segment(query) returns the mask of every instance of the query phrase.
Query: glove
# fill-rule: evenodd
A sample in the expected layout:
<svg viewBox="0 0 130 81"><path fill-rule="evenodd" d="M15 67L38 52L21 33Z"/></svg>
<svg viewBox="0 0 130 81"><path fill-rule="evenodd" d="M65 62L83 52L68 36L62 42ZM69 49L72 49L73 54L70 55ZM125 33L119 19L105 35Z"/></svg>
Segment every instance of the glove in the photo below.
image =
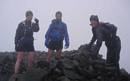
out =
<svg viewBox="0 0 130 81"><path fill-rule="evenodd" d="M34 20L38 25L39 21L36 17Z"/></svg>
<svg viewBox="0 0 130 81"><path fill-rule="evenodd" d="M91 48L93 54L96 55L98 55L98 49L95 47L94 46L92 50Z"/></svg>
<svg viewBox="0 0 130 81"><path fill-rule="evenodd" d="M66 43L64 48L66 49L69 48L69 45L67 44Z"/></svg>
<svg viewBox="0 0 130 81"><path fill-rule="evenodd" d="M92 45L91 44L90 42L88 45L88 49L90 50Z"/></svg>

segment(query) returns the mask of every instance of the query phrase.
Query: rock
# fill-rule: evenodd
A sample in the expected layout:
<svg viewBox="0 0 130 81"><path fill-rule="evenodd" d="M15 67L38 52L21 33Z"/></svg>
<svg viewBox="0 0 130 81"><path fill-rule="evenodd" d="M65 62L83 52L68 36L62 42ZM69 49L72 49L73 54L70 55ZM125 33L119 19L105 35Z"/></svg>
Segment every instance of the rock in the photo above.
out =
<svg viewBox="0 0 130 81"><path fill-rule="evenodd" d="M58 81L69 81L71 80L66 77L66 76L62 76L58 78Z"/></svg>
<svg viewBox="0 0 130 81"><path fill-rule="evenodd" d="M49 68L49 64L45 61L38 61L35 66L37 68L42 68L40 69Z"/></svg>
<svg viewBox="0 0 130 81"><path fill-rule="evenodd" d="M130 75L125 69L121 69L119 75L117 73L116 68L110 65L106 64L106 60L102 58L102 55L98 54L97 55L93 54L94 46L90 49L89 48L87 44L85 45L81 45L78 50L66 51L62 53L62 59L58 61L59 60L55 59L55 51L52 55L52 60L50 64L46 62L46 52L36 52L36 56L35 57L36 61L33 67L33 70L29 72L28 73L26 69L27 67L27 58L25 58L24 63L23 62L20 72L21 70L21 74L17 74L17 81L130 81ZM14 67L16 59L16 53L14 52L3 52L5 53L0 53L0 81L9 81L9 77L10 79L10 81L14 81L14 80L11 76L14 72Z"/></svg>
<svg viewBox="0 0 130 81"><path fill-rule="evenodd" d="M73 61L69 59L63 59L62 62L63 60L63 65L65 69L73 69L74 67Z"/></svg>
<svg viewBox="0 0 130 81"><path fill-rule="evenodd" d="M65 70L64 73L66 77L72 80L80 80L81 79L80 75L75 72L76 71L70 70Z"/></svg>
<svg viewBox="0 0 130 81"><path fill-rule="evenodd" d="M93 79L90 81L99 81L97 79Z"/></svg>
<svg viewBox="0 0 130 81"><path fill-rule="evenodd" d="M129 81L130 79L130 75L128 73L125 69L121 69L120 72L120 80L123 81Z"/></svg>
<svg viewBox="0 0 130 81"><path fill-rule="evenodd" d="M27 72L23 74L18 74L17 78L16 76L17 80L18 81L41 81L42 78L48 74L48 71L47 70L39 69L35 69L30 72ZM14 81L14 79L10 79L10 81Z"/></svg>

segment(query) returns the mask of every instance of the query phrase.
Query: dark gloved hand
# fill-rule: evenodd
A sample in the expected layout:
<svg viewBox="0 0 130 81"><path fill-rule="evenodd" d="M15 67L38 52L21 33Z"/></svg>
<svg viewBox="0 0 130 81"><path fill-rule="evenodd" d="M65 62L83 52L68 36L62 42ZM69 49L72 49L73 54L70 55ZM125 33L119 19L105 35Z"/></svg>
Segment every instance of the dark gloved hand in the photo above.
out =
<svg viewBox="0 0 130 81"><path fill-rule="evenodd" d="M91 49L93 54L96 55L98 55L98 51L96 47L94 47Z"/></svg>
<svg viewBox="0 0 130 81"><path fill-rule="evenodd" d="M91 50L91 46L92 46L90 42L88 45L87 45L89 50Z"/></svg>
<svg viewBox="0 0 130 81"><path fill-rule="evenodd" d="M34 20L38 25L39 21L36 17Z"/></svg>

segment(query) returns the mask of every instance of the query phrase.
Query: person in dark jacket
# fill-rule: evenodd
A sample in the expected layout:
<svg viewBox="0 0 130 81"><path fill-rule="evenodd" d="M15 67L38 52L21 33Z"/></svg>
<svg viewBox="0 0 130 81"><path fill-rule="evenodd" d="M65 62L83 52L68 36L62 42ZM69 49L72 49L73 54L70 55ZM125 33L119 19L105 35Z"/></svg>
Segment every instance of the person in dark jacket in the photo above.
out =
<svg viewBox="0 0 130 81"><path fill-rule="evenodd" d="M26 52L28 52L29 53L28 58L28 70L31 70L32 68L33 63L34 59L34 50L35 52L34 45L34 41L33 34L34 32L38 32L39 30L39 20L37 19L35 19L35 23L32 22L33 14L33 12L29 10L29 11L26 12L25 17L26 15L26 20L22 21L18 26L17 31L16 29L15 42L15 49L17 53L17 60L15 66L15 74L19 73L19 70L23 59L25 55L23 54Z"/></svg>
<svg viewBox="0 0 130 81"><path fill-rule="evenodd" d="M105 41L105 44L107 48L107 58L106 60L107 64L111 65L116 67L119 72L119 61L120 57L121 43L120 39L116 34L117 29L114 25L107 23L100 23L97 15L91 15L90 20L91 24L90 25L92 26L92 30L93 36L90 43L89 42L89 47L91 47L94 43L96 40L96 45L93 52L96 56L98 54L101 47L103 41Z"/></svg>
<svg viewBox="0 0 130 81"><path fill-rule="evenodd" d="M47 32L46 33L45 37L46 41L45 39L45 45L48 49L48 53L47 60L50 64L52 50L56 50L57 52L57 59L59 60L61 58L61 54L63 47L63 41L65 38L65 48L68 48L69 46L69 38L66 24L62 21L62 13L59 11L55 13L57 14L55 15L56 19L53 19L51 24L50 25L50 26Z"/></svg>

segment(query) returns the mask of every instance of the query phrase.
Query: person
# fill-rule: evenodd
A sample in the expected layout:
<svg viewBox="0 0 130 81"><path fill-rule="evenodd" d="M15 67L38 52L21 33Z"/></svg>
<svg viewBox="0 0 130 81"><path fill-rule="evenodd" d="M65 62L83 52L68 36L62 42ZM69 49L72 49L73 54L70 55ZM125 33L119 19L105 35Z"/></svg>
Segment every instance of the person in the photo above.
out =
<svg viewBox="0 0 130 81"><path fill-rule="evenodd" d="M58 11L55 15L56 19L53 19L52 22L49 27L47 33L46 31L45 40L46 38L45 42L45 46L48 48L47 61L49 64L51 60L51 54L53 50L56 50L57 54L56 52L57 55L56 56L57 60L60 60L61 58L61 54L63 47L63 41L65 38L65 48L67 49L69 46L69 37L66 24L62 21L62 12Z"/></svg>
<svg viewBox="0 0 130 81"><path fill-rule="evenodd" d="M107 48L107 56L106 63L115 67L116 67L117 71L119 71L119 61L120 57L121 43L120 39L117 35L116 33L117 31L117 27L112 24L108 23L99 22L98 16L96 15L91 15L90 20L91 24L90 24L92 27L92 31L93 35L90 43L89 44L90 49L91 47L94 43L96 40L96 44L93 52L96 56L98 54L101 47L103 41L105 41L105 44Z"/></svg>
<svg viewBox="0 0 130 81"><path fill-rule="evenodd" d="M34 51L35 53L34 45L34 41L33 32L38 32L39 30L39 21L36 17L35 20L35 24L33 21L32 23L33 16L33 12L29 10L28 10L25 15L26 17L26 19L19 24L17 30L16 29L15 40L15 49L17 53L17 58L15 66L15 74L19 74L20 73L19 69L20 71L21 64L23 61L23 59L25 55L25 53L28 53L28 69L26 70L30 71L32 68L34 60Z"/></svg>

